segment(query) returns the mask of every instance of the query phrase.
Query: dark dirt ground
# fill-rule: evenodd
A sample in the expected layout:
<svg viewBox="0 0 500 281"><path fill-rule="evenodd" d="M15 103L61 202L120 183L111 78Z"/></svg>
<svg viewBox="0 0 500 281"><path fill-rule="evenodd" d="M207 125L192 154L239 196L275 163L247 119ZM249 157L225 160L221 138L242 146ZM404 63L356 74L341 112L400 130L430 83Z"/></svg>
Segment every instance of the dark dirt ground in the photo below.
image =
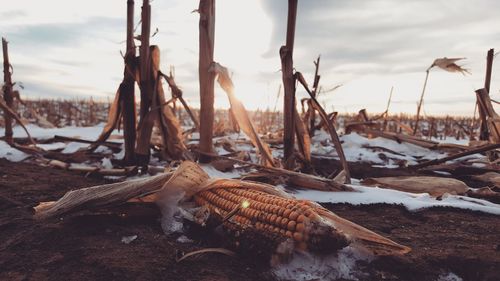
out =
<svg viewBox="0 0 500 281"><path fill-rule="evenodd" d="M176 241L177 236L167 236L162 232L159 220L160 214L154 205L126 204L105 210L80 212L47 222L32 221L32 209L38 202L56 200L69 190L104 183L104 179L84 177L73 173L21 163L13 163L0 159L0 280L274 280L268 266L261 261L244 254L235 258L216 254L209 254L176 264L175 258L178 251L188 252L196 249L221 246L216 240L211 239L185 244ZM442 208L429 209L418 212L408 212L404 207L387 205L353 206L344 203L325 206L339 215L375 231L413 249L411 253L403 257L383 257L375 259L371 263L359 265L360 269L369 274L368 280L437 280L439 275L452 272L466 280L500 280L500 217L476 212ZM121 237L137 234L137 239L127 245L121 242Z"/></svg>

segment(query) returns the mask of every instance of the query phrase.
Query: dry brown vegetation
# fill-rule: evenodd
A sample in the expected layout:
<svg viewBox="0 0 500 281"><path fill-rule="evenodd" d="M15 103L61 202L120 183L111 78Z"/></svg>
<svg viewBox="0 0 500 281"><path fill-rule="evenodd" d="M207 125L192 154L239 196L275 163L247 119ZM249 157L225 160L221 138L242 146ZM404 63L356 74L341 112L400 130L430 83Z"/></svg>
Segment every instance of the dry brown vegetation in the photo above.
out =
<svg viewBox="0 0 500 281"><path fill-rule="evenodd" d="M158 246L168 248L169 266L184 273L178 280L188 280L198 274L179 269L180 264L197 255L215 253L234 256L233 250L247 257L262 257L274 266L286 263L299 251L332 255L349 246L374 260L355 261L364 273L361 279L416 280L435 280L447 271L457 272L471 280L490 280L499 274L497 230L485 231L489 226L472 222L483 218L486 224L498 225L498 217L469 211L429 210L417 214L392 206L369 206L363 215L370 216L373 210L382 216L366 220L345 210L351 208L356 213L364 208L319 203L295 198L293 194L297 189L355 194L360 185L351 183L358 178L367 188L374 186L414 194L427 193L431 200L445 200L447 196L495 209L500 201L499 149L500 145L500 121L489 95L494 51L488 51L485 86L475 92L478 117L427 116L421 112L429 70L435 66L450 72L467 73L465 69L455 64L459 59L436 59L428 69L416 114L390 114L391 96L384 112L378 114L362 109L356 114L329 113L317 100L320 91L320 56L314 61L315 75L310 85L293 63L297 0L289 0L286 42L279 50L284 92L284 103L282 109L248 111L234 94L234 87L228 69L214 60L215 0L199 0L199 79L200 109L191 108L175 80L174 70L167 75L160 68L159 46L150 45L151 27L151 4L149 0L142 1L140 35L134 35L134 1L127 0L126 48L123 77L113 101L22 99L22 93L13 89L12 66L8 56L7 40L3 40L4 74L3 99L0 104L4 114L1 125L5 128L4 141L14 149L26 153L25 163L0 163L8 168L2 177L9 178L0 194L0 202L6 202L5 211L14 217L0 217L0 225L9 227L4 233L10 237L0 243L0 250L13 254L18 251L29 257L31 251L20 245L24 239L34 243L34 251L43 251L49 235L64 233L72 222L76 228L99 228L109 222L110 232L125 233L123 229L116 231L116 224L129 225L148 240L139 250L156 251ZM60 279L38 270L54 270L56 262L69 263L73 257L66 251L75 251L60 237L63 247L45 263L0 255L0 267L7 268L0 276L10 279ZM46 128L105 125L97 139L86 139L81 137L21 138L14 136L12 126L31 124ZM136 271L148 268L121 269L140 256L125 259L124 265L94 248L92 253L84 252L86 266L95 263L112 279L161 279L161 274L137 275ZM54 168L64 171L49 172L42 182L61 175L63 190L55 190L50 183L29 183L18 191L12 186L26 182L15 170L34 169L34 164L47 170ZM182 234L203 241L200 245L207 248L173 257L172 248L184 249L172 234L172 221L180 218L184 226ZM377 160L354 158L344 152L349 136L356 133L367 141L357 149L376 154ZM226 93L230 103L230 110L214 109L214 88L217 82ZM89 146L66 154L62 148L44 149L40 144L83 143ZM410 151L397 151L384 145L371 145L376 142L403 144L431 155L412 155ZM252 278L232 271L226 272L228 264L217 264L216 274L230 278ZM273 279L269 265L257 263L250 268L260 272L258 278ZM206 173L202 168L238 174L236 179L220 179ZM99 233L89 242L86 231L75 243L100 243L106 234ZM165 240L156 220L160 215L153 202L161 208L163 230L170 235ZM138 229L129 216L145 219L145 233ZM296 86L303 88L309 96L298 103L296 99ZM486 233L467 233L461 225L472 225ZM438 222L449 215L461 222L450 221L451 227ZM204 241L219 229L224 230L221 238ZM85 279L76 266L64 270L76 270L75 279ZM475 257L479 275L470 266L470 257ZM456 243L440 243L455 233ZM117 253L135 254L119 249L121 245L111 247ZM483 234L491 238L484 241L471 237ZM127 245L138 236L123 236ZM140 88L140 101L136 102L135 85ZM340 217L333 211L340 211L353 221ZM78 177L85 178L85 184L74 184ZM100 271L84 267L87 271L97 275ZM118 274L107 267L121 267ZM35 171L26 177L41 177ZM478 251L484 251L485 257L477 257ZM24 263L37 267L29 271ZM434 266L432 262L443 262L444 266ZM197 264L196 269L201 271L204 264ZM141 176L129 181L128 176ZM434 228L425 228L429 221ZM417 270L410 266L415 261Z"/></svg>

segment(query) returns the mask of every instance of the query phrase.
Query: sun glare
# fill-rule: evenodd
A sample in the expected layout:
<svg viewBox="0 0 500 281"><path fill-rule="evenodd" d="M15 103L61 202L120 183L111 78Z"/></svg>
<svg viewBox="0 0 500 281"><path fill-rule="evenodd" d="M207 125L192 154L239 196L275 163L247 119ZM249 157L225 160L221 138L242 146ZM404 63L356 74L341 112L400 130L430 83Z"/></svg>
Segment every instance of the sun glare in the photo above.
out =
<svg viewBox="0 0 500 281"><path fill-rule="evenodd" d="M265 105L268 101L269 96L268 85L259 76L261 72L276 68L276 65L269 64L269 60L264 59L262 56L268 49L270 44L272 28L272 22L263 9L261 1L249 1L239 0L237 1L229 1L219 2L217 7L215 60L225 66L230 70L235 88L235 95L240 99L247 109L265 108ZM216 101L216 107L227 108L229 105L228 100L219 98Z"/></svg>

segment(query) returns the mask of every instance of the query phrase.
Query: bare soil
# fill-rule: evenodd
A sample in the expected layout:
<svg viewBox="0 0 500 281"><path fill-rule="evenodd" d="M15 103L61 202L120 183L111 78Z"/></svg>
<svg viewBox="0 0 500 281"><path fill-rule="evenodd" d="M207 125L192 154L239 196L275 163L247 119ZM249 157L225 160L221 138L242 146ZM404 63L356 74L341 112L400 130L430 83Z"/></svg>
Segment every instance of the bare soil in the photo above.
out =
<svg viewBox="0 0 500 281"><path fill-rule="evenodd" d="M87 178L82 175L23 163L13 163L0 159L0 280L274 280L267 263L246 253L240 253L236 258L217 254L209 254L177 263L175 259L177 254L203 248L224 246L224 242L207 233L192 233L193 243L177 243L178 235L164 235L159 221L160 213L154 205L125 204L105 210L79 212L46 222L37 222L32 219L32 207L42 201L56 200L69 190L104 183L105 179ZM354 206L343 204L329 204L325 206L340 215L414 249L405 257L384 257L359 265L360 269L369 274L368 280L437 280L440 275L452 272L466 280L500 280L500 217L476 212L442 208L429 209L418 212L409 212L401 206L384 205ZM128 244L121 243L122 236L137 235L137 239Z"/></svg>

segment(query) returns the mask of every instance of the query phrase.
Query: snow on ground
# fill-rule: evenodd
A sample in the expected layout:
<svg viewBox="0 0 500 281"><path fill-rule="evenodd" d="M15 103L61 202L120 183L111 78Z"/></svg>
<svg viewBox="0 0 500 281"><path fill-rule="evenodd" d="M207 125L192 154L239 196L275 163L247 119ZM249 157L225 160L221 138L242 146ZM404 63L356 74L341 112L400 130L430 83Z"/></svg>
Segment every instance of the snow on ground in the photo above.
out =
<svg viewBox="0 0 500 281"><path fill-rule="evenodd" d="M48 139L52 138L56 135L68 137L82 138L88 140L96 140L102 131L105 124L102 123L95 126L87 127L80 127L70 126L59 128L42 128L30 123L26 126L31 136L37 139ZM62 150L61 153L70 154L75 152L82 148L87 148L89 144L74 142L65 143L63 142L56 142L48 144L37 144L37 146L45 150ZM10 161L17 162L21 161L27 158L29 155L10 147L6 142L0 140L0 158L4 158ZM24 130L19 126L15 126L13 129L14 137L25 137L27 136ZM95 152L111 153L110 149L104 146L99 146ZM122 152L115 154L116 159L123 157ZM112 135L121 135L122 133L115 130ZM123 139L114 139L113 142L123 142ZM0 137L4 137L4 130L0 130Z"/></svg>
<svg viewBox="0 0 500 281"><path fill-rule="evenodd" d="M279 280L335 280L339 279L346 280L358 280L367 276L355 265L358 260L370 261L373 258L360 253L353 248L349 246L337 252L337 253L325 256L321 256L311 255L307 253L296 252L290 262L281 264L273 268L273 272Z"/></svg>
<svg viewBox="0 0 500 281"><path fill-rule="evenodd" d="M83 127L70 126L59 128L42 128L35 125L31 124L26 125L27 130L33 138L42 139L49 139L57 135L68 137L75 137L90 140L94 140L99 136L103 129L105 124L102 123L95 126ZM27 136L23 129L19 126L15 126L13 129L14 137L27 137ZM123 133L116 130L112 133L121 135ZM0 130L0 137L4 136L4 130ZM118 142L121 140L112 140Z"/></svg>
<svg viewBox="0 0 500 281"><path fill-rule="evenodd" d="M500 215L500 205L492 203L488 201L457 195L448 195L443 196L442 200L438 200L432 197L427 193L417 194L375 187L370 187L354 184L350 186L357 192L328 192L313 190L296 190L293 195L297 198L314 201L321 203L346 203L354 205L364 205L381 203L402 205L411 211L415 211L432 207L450 207L471 210Z"/></svg>
<svg viewBox="0 0 500 281"><path fill-rule="evenodd" d="M66 147L66 143L60 142L53 142L55 143L45 144L37 144L37 148L38 147L45 150L53 150L64 149Z"/></svg>
<svg viewBox="0 0 500 281"><path fill-rule="evenodd" d="M344 153L348 161L353 162L369 162L380 165L387 165L391 167L397 167L391 159L407 161L409 165L417 163L417 158L431 159L443 157L447 154L437 152L408 143L399 143L395 141L379 137L371 139L366 138L356 133L351 133L340 137ZM328 156L338 156L333 146L329 141L330 137L325 131L319 131L312 139L312 147L311 152ZM382 147L395 152L393 153L386 151L377 151L366 147ZM390 158L388 162L380 158L380 152L386 155ZM322 146L321 142L327 142L326 146Z"/></svg>
<svg viewBox="0 0 500 281"><path fill-rule="evenodd" d="M449 137L442 139L433 137L432 139L431 137L431 141L439 142L440 143L444 143L461 145L465 145L465 146L469 145L469 139L468 137L463 139L457 140L457 139L453 137Z"/></svg>
<svg viewBox="0 0 500 281"><path fill-rule="evenodd" d="M74 153L83 148L85 148L89 147L89 144L76 142L69 142L62 151L62 153L66 154L70 154Z"/></svg>
<svg viewBox="0 0 500 281"><path fill-rule="evenodd" d="M463 281L463 279L457 275L452 272L448 272L450 273L440 275L437 280L438 281Z"/></svg>
<svg viewBox="0 0 500 281"><path fill-rule="evenodd" d="M432 159L444 157L446 154L420 147L412 144L404 143L398 143L392 140L381 138L368 139L356 133L340 136L347 160L351 162L368 162L378 167L395 168L400 166L400 162L404 162L409 165L417 164L417 159ZM94 126L88 127L79 127L71 126L60 128L41 128L32 124L27 125L27 129L34 138L41 139L49 139L56 135L93 140L97 139L105 124L103 123ZM337 154L330 140L329 134L324 131L317 131L312 140L311 152L317 155L328 157L337 157ZM252 159L256 161L255 154L255 148L247 142L242 142L242 140L248 141L248 137L242 133L235 133L222 137L214 138L214 143L225 139L234 144L237 150L242 151L249 152ZM50 144L39 144L40 147L46 150L62 149L62 153L73 153L80 149L89 146L86 144L71 142L68 143L59 142ZM14 126L14 135L17 137L25 137L26 135L23 129L19 126ZM273 149L273 157L282 157L282 150L279 149ZM216 150L219 154L223 155L229 152L220 146L216 146ZM188 143L197 143L198 133L193 133L191 137L194 139ZM8 156L17 161L24 159L23 157L18 157ZM391 151L386 151L370 147L382 147ZM466 158L476 158L481 157L480 155L471 155ZM114 139L113 142L123 142L123 139ZM122 133L115 130L113 134L121 135ZM5 153L0 153L0 157L6 158ZM115 158L119 158L122 153L115 154ZM0 138L4 134L3 130L0 130ZM455 139L449 138L450 141Z"/></svg>
<svg viewBox="0 0 500 281"><path fill-rule="evenodd" d="M212 165L208 164L200 164L200 165L202 168L210 177L215 178L239 178L241 175L241 173L236 169L230 172L222 172L214 168Z"/></svg>
<svg viewBox="0 0 500 281"><path fill-rule="evenodd" d="M0 158L4 158L10 161L14 162L18 162L23 160L30 156L29 155L14 148L13 148L3 141L0 141Z"/></svg>
<svg viewBox="0 0 500 281"><path fill-rule="evenodd" d="M340 136L344 153L349 162L367 162L372 163L378 167L394 168L399 167L397 161L404 161L409 165L417 164L418 159L430 160L447 156L448 154L432 150L408 143L399 143L393 140L379 137L371 139L362 136L356 133L349 134ZM324 131L318 131L312 139L312 145L311 152L317 154L332 157L338 157L332 143L331 143L329 134ZM460 161L467 159L485 158L479 154L475 154L466 157L460 158ZM382 152L389 159L382 159L380 156ZM389 150L381 150L376 148L377 146ZM450 143L464 143L456 140Z"/></svg>

